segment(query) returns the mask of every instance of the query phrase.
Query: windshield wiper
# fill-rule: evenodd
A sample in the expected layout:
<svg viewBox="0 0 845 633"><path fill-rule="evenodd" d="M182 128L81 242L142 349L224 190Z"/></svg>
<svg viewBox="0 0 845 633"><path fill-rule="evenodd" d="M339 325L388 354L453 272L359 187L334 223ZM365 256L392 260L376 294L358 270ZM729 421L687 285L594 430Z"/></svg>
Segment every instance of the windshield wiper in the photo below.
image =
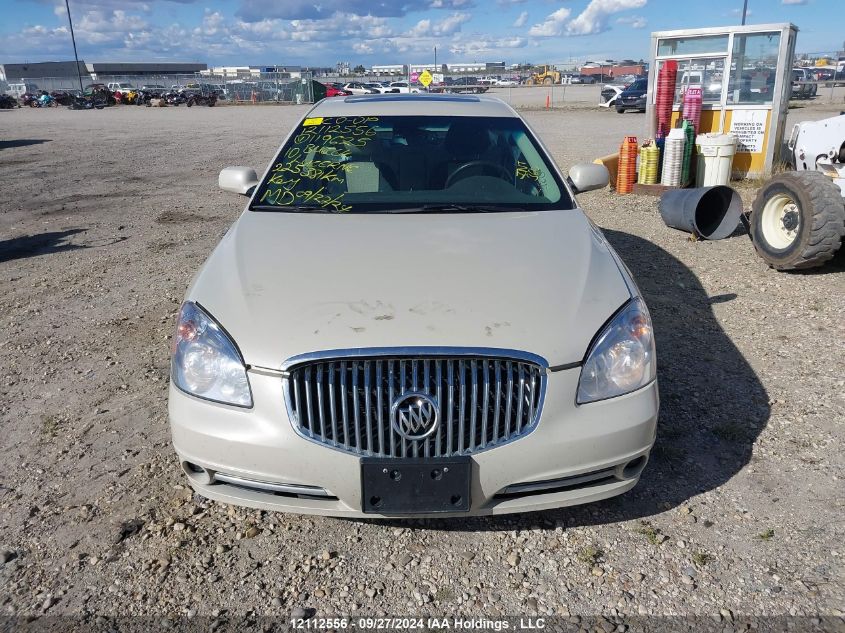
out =
<svg viewBox="0 0 845 633"><path fill-rule="evenodd" d="M430 204L419 207L415 207L391 210L387 213L434 213L449 212L472 213L487 213L509 211L524 211L525 209L500 205L443 203L441 204Z"/></svg>
<svg viewBox="0 0 845 633"><path fill-rule="evenodd" d="M330 208L319 206L297 205L274 205L258 204L250 207L250 210L261 211L282 211L306 213L340 213L337 210Z"/></svg>

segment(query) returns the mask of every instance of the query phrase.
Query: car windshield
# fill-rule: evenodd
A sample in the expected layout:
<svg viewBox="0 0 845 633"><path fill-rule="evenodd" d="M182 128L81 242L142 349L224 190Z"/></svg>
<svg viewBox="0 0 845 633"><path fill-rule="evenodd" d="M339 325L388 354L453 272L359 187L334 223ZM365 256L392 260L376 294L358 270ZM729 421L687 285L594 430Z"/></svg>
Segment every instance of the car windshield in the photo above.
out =
<svg viewBox="0 0 845 633"><path fill-rule="evenodd" d="M510 117L407 116L315 117L305 119L282 149L253 198L251 209L303 212L340 212L363 213L394 212L435 212L452 213L485 211L570 209L575 206L551 162L520 118Z"/></svg>

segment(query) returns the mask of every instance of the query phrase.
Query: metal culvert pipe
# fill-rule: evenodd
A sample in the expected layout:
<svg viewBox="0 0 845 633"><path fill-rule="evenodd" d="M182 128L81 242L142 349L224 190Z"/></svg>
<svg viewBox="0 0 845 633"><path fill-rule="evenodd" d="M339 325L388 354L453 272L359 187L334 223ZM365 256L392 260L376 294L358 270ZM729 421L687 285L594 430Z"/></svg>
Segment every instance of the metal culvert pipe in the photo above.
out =
<svg viewBox="0 0 845 633"><path fill-rule="evenodd" d="M728 186L715 186L702 188L671 190L664 193L660 198L659 209L662 219L667 226L694 234L699 237L710 240L723 239L731 235L739 223L742 210L742 201L737 192Z"/></svg>

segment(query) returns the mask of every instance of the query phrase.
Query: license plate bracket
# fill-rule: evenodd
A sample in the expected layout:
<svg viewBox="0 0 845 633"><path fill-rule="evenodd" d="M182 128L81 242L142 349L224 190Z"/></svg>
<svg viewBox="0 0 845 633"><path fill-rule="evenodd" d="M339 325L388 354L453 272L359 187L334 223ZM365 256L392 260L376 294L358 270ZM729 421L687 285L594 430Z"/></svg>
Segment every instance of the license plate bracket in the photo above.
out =
<svg viewBox="0 0 845 633"><path fill-rule="evenodd" d="M424 458L402 459L361 458L362 508L363 513L386 514L421 514L455 512L469 512L470 503L471 459L467 456L445 458Z"/></svg>

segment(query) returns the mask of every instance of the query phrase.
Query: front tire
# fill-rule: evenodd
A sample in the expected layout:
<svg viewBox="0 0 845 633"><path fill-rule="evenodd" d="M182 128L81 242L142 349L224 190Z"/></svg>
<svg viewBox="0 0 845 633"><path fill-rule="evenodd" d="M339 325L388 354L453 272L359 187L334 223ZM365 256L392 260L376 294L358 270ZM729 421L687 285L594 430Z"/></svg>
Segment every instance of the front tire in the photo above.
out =
<svg viewBox="0 0 845 633"><path fill-rule="evenodd" d="M840 247L845 233L845 205L839 189L831 180L820 172L803 171L799 172L785 172L774 177L760 189L753 203L750 227L752 239L758 254L772 267L778 270L806 269L820 266L832 258Z"/></svg>

